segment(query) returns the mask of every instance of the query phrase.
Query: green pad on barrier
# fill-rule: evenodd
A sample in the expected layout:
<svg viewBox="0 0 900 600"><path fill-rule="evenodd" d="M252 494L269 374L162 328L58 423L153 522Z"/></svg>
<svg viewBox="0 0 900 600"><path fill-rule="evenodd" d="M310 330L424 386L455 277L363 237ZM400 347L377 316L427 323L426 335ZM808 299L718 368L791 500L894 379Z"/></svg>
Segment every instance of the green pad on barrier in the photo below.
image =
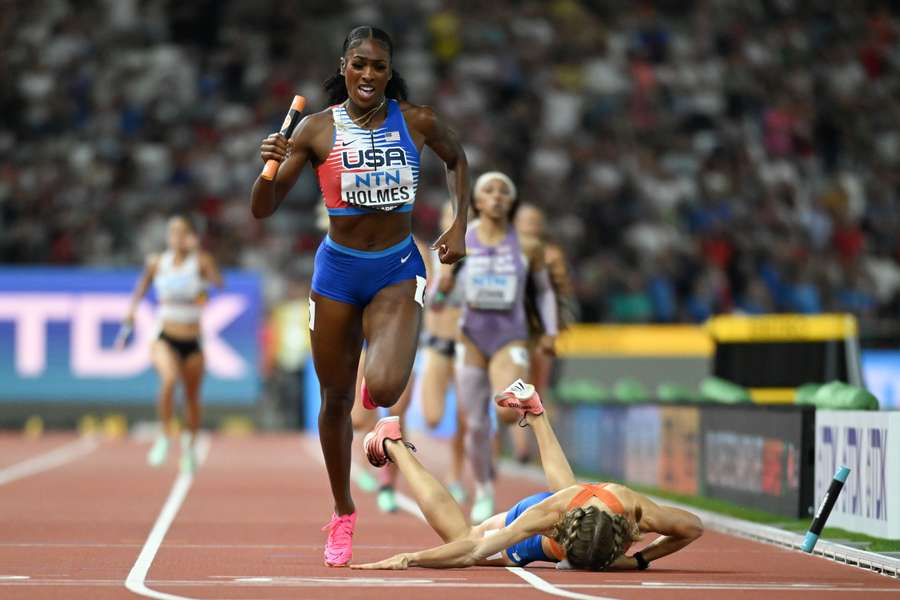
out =
<svg viewBox="0 0 900 600"><path fill-rule="evenodd" d="M649 393L643 384L634 378L626 377L616 381L613 388L613 395L616 400L623 403L631 403L644 402L649 400Z"/></svg>
<svg viewBox="0 0 900 600"><path fill-rule="evenodd" d="M697 393L688 387L676 384L663 382L658 384L656 390L656 397L661 402L689 402L697 399Z"/></svg>
<svg viewBox="0 0 900 600"><path fill-rule="evenodd" d="M576 379L571 381L561 382L555 387L554 396L564 403L570 404L579 403L599 403L608 401L610 398L610 392L606 387L599 383L585 379Z"/></svg>
<svg viewBox="0 0 900 600"><path fill-rule="evenodd" d="M799 404L812 405L819 409L842 410L879 410L879 403L875 396L863 388L838 381L833 381L817 387L811 394L813 383L798 387L795 402Z"/></svg>
<svg viewBox="0 0 900 600"><path fill-rule="evenodd" d="M817 383L807 383L796 388L795 393L795 404L802 405L814 405L814 397L823 384Z"/></svg>
<svg viewBox="0 0 900 600"><path fill-rule="evenodd" d="M736 404L740 403L751 402L751 397L748 389L727 380L720 378L711 376L703 379L700 384L700 394L703 401L727 404Z"/></svg>

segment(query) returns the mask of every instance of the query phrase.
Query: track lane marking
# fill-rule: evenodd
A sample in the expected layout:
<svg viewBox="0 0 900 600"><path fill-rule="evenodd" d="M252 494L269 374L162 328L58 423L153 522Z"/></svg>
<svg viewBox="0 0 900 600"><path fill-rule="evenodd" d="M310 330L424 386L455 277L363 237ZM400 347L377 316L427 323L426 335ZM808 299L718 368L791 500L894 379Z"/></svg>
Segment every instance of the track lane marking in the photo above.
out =
<svg viewBox="0 0 900 600"><path fill-rule="evenodd" d="M189 598L161 592L151 589L146 585L145 580L147 574L168 530L181 507L192 485L195 474L179 473L143 547L125 581L125 587L136 594L160 600L194 600ZM197 442L197 450L198 468L204 464L209 454L211 444L208 435L201 434Z"/></svg>
<svg viewBox="0 0 900 600"><path fill-rule="evenodd" d="M519 567L504 567L510 572L522 579L539 591L552 595L579 600L617 600L614 598L589 595L565 590L556 586L533 573ZM395 497L399 508L404 511L427 523L426 518L414 500L399 491L395 491ZM351 479L357 482L359 476L358 471L351 469ZM312 452L323 465L324 459L320 453Z"/></svg>
<svg viewBox="0 0 900 600"><path fill-rule="evenodd" d="M578 600L616 600L610 597L597 596L573 592L556 586L521 567L505 567L508 571L516 575L527 582L540 591L545 593L567 598Z"/></svg>
<svg viewBox="0 0 900 600"><path fill-rule="evenodd" d="M93 437L81 437L47 452L27 459L0 470L0 486L56 468L88 455L98 448L101 443Z"/></svg>
<svg viewBox="0 0 900 600"><path fill-rule="evenodd" d="M339 587L368 589L401 587L405 588L482 589L509 589L526 590L533 589L532 585L517 580L505 582L480 582L449 580L413 580L397 579L395 584L389 579L380 580L346 578L342 580L327 581L323 578L282 577L276 576L262 577L228 577L203 579L167 580L148 580L147 583L156 587L226 588L334 588ZM705 585L701 583L673 583L656 586L647 586L642 583L611 583L579 584L573 583L562 586L565 590L603 590L658 591L671 590L705 592L712 591L808 592L812 593L831 592L871 594L884 593L896 595L900 588L860 586L847 587L825 584L800 584L758 585L753 583L726 585ZM0 589L8 587L117 587L122 585L121 579L75 579L63 577L49 577L44 579L0 580ZM810 598L819 598L810 594ZM586 596L593 599L598 596Z"/></svg>

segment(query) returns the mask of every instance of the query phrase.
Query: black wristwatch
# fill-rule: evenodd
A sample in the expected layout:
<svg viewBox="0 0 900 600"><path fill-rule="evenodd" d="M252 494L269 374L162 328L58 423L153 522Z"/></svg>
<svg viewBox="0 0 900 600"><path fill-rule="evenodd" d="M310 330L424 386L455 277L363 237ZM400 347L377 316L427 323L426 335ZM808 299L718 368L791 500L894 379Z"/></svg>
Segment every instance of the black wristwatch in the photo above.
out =
<svg viewBox="0 0 900 600"><path fill-rule="evenodd" d="M643 557L642 552L635 552L632 556L636 561L638 566L638 570L645 570L649 568L650 562Z"/></svg>

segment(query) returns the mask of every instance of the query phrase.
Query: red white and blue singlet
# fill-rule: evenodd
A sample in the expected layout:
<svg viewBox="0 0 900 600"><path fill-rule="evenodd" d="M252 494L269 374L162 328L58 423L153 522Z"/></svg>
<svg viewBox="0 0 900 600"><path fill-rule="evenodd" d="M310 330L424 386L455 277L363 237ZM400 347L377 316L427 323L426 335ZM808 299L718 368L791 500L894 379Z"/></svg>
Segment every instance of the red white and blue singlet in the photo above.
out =
<svg viewBox="0 0 900 600"><path fill-rule="evenodd" d="M331 106L334 126L333 146L326 160L316 169L320 187L329 215L353 215L384 211L409 212L413 209L419 176L419 153L408 130L398 102L389 98L387 115L382 126L373 130L361 128L354 123L343 105Z"/></svg>
<svg viewBox="0 0 900 600"><path fill-rule="evenodd" d="M331 106L334 122L333 146L326 161L317 168L318 179L328 213L335 216L369 214L391 211L408 212L413 209L419 175L419 153L409 133L397 100L389 100L387 117L380 128L372 130L361 128L353 123L342 105ZM363 307L383 288L407 280L416 279L415 301L424 307L425 266L411 235L396 245L377 251L363 251L338 244L326 236L316 253L312 284L313 291L332 300Z"/></svg>

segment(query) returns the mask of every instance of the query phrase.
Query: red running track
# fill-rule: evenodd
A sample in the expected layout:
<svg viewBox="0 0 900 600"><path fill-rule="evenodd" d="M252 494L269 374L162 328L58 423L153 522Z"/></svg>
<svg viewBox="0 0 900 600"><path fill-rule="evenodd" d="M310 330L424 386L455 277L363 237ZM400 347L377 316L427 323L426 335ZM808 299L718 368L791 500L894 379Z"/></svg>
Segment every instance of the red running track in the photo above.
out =
<svg viewBox="0 0 900 600"><path fill-rule="evenodd" d="M655 563L650 571L590 574L529 567L530 581L509 569L481 568L448 571L413 569L401 572L365 572L325 568L322 563L323 526L331 515L330 498L317 442L294 434L243 438L212 437L207 460L192 480L178 477L174 459L164 469L151 469L143 463L148 444L132 440L103 442L65 462L0 485L0 599L64 598L73 600L141 597L126 589L125 580L137 565L147 567L146 577L138 577L144 597L203 599L421 599L491 598L497 600L553 598L678 599L788 598L793 599L900 597L900 581L797 552L710 532L684 551ZM433 545L439 541L426 525L411 514L379 515L373 497L355 490L359 519L355 540L355 560L370 561L401 551ZM42 441L26 441L17 436L0 436L0 481L4 470L72 442L73 438L50 437ZM498 483L498 504L506 506L539 489L534 482L506 475ZM443 444L421 444L420 457L431 468L443 469L447 458ZM165 532L156 527L158 550L154 553L151 533L165 504L172 521Z"/></svg>

